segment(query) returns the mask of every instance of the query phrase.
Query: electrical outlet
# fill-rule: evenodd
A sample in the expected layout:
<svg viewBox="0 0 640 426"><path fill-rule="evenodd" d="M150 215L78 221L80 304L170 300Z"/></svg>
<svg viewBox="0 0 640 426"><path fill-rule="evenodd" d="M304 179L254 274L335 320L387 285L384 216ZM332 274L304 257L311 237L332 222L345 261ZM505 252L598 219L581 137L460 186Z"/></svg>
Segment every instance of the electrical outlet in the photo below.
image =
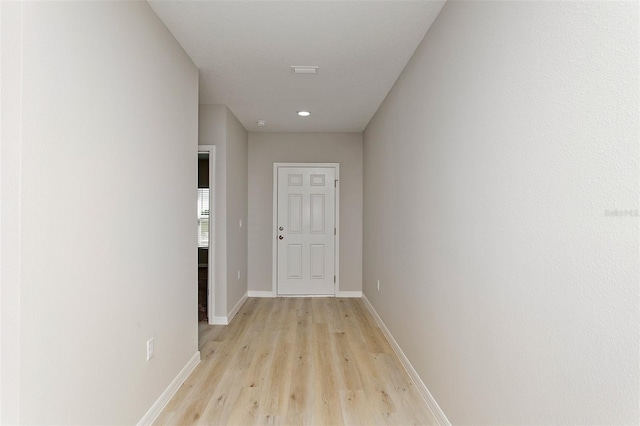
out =
<svg viewBox="0 0 640 426"><path fill-rule="evenodd" d="M377 280L377 290L380 291L380 280Z"/></svg>
<svg viewBox="0 0 640 426"><path fill-rule="evenodd" d="M240 280L241 278L241 273L239 269L237 272L237 279Z"/></svg>
<svg viewBox="0 0 640 426"><path fill-rule="evenodd" d="M146 360L149 361L154 355L154 339L152 336L146 343L147 355Z"/></svg>

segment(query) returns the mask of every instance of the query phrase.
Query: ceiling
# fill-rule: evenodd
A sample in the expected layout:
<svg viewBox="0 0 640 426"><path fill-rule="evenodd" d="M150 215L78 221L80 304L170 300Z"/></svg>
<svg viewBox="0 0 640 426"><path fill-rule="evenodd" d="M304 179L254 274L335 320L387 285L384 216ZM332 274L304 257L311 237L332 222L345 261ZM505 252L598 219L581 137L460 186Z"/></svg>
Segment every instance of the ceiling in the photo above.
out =
<svg viewBox="0 0 640 426"><path fill-rule="evenodd" d="M374 114L443 6L443 1L370 0L342 1L246 1L240 0L218 1L181 1L149 0L151 6L200 70L200 104L227 104L248 131L287 132L362 132ZM295 75L289 68L294 65L319 66L317 75ZM296 116L298 110L309 110L312 116L304 118ZM266 120L266 126L258 127L257 120Z"/></svg>

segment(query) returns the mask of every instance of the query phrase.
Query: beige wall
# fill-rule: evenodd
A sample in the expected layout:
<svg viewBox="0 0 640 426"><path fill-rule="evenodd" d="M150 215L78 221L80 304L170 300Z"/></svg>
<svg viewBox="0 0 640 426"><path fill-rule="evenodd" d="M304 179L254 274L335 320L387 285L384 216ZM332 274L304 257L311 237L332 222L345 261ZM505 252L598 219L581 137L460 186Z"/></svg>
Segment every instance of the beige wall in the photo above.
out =
<svg viewBox="0 0 640 426"><path fill-rule="evenodd" d="M247 229L245 225L247 221L247 154L248 134L244 128L230 110L225 105L199 105L199 145L216 145L215 196L215 290L215 317L221 322L247 292ZM239 228L239 220L243 220L243 228ZM239 269L241 277L239 281L236 276Z"/></svg>
<svg viewBox="0 0 640 426"><path fill-rule="evenodd" d="M235 307L242 297L247 294L247 266L248 252L247 241L248 175L248 133L231 111L227 108L226 124L227 128L227 285L227 313ZM242 220L242 228L239 227ZM237 277L240 271L240 278Z"/></svg>
<svg viewBox="0 0 640 426"><path fill-rule="evenodd" d="M226 316L227 308L227 219L227 171L227 163L226 158L227 154L226 121L227 107L223 105L199 105L198 140L200 145L216 145L215 160L215 180L213 189L215 201L214 212L215 231L214 235L215 253L215 262L214 316L221 317Z"/></svg>
<svg viewBox="0 0 640 426"><path fill-rule="evenodd" d="M13 229L19 241L2 247L3 269L6 251L18 256L19 275L12 277L12 288L18 288L20 305L19 330L19 388L2 390L19 394L19 422L26 424L136 424L197 351L196 236L194 217L196 179L198 71L146 2L25 2L21 13L12 17L22 24L21 36L10 49L22 49L21 59L11 67L20 75L9 95L19 91L20 101L15 105L21 133L2 143L2 165L19 160L18 181L3 181L2 202L4 222L6 194L15 195L20 205ZM146 362L146 340L155 337L155 357Z"/></svg>
<svg viewBox="0 0 640 426"><path fill-rule="evenodd" d="M249 231L248 235L249 247L249 256L248 283L250 291L272 291L273 166L274 162L333 162L340 163L340 226L341 230L340 245L340 291L360 291L362 284L362 135L351 133L313 133L309 134L291 133L249 133Z"/></svg>
<svg viewBox="0 0 640 426"><path fill-rule="evenodd" d="M21 118L22 42L22 2L0 2L0 139L0 332L0 424L19 424L20 369L20 208L21 140Z"/></svg>
<svg viewBox="0 0 640 426"><path fill-rule="evenodd" d="M364 133L364 291L452 424L634 424L638 422L639 350L639 226L638 217L639 51L638 2L463 2L448 2ZM615 209L630 213L614 215Z"/></svg>

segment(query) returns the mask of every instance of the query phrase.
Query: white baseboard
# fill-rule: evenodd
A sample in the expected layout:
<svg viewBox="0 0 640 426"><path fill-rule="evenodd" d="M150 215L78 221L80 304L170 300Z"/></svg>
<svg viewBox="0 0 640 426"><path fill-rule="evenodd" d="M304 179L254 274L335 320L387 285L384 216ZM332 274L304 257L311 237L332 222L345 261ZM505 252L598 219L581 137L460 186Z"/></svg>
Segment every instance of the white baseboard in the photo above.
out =
<svg viewBox="0 0 640 426"><path fill-rule="evenodd" d="M238 302L231 310L227 316L215 316L209 319L209 325L228 325L235 316L239 310L246 301L249 293L245 293Z"/></svg>
<svg viewBox="0 0 640 426"><path fill-rule="evenodd" d="M278 295L275 297L282 298L332 298L336 297L332 294L285 294L283 295Z"/></svg>
<svg viewBox="0 0 640 426"><path fill-rule="evenodd" d="M199 363L200 361L200 353L198 350L168 386L158 399L151 407L138 423L138 426L142 426L151 425L155 420L180 387Z"/></svg>
<svg viewBox="0 0 640 426"><path fill-rule="evenodd" d="M377 324L390 344L405 369L437 421L440 426L451 426L451 424L414 368L378 314L365 295L362 298L366 306L374 318Z"/></svg>
<svg viewBox="0 0 640 426"><path fill-rule="evenodd" d="M271 291L253 291L249 290L248 293L248 297L263 298L274 298L278 296ZM361 298L363 293L360 291L338 291L335 297L348 298ZM330 295L283 295L282 297L333 297Z"/></svg>
<svg viewBox="0 0 640 426"><path fill-rule="evenodd" d="M228 325L228 320L226 316L215 316L209 319L209 324L212 325Z"/></svg>
<svg viewBox="0 0 640 426"><path fill-rule="evenodd" d="M362 291L338 291L335 296L335 297L344 298L361 298L363 294Z"/></svg>
<svg viewBox="0 0 640 426"><path fill-rule="evenodd" d="M274 298L275 296L273 292L271 291L253 291L249 290L248 293L248 297L263 298Z"/></svg>
<svg viewBox="0 0 640 426"><path fill-rule="evenodd" d="M243 305L246 301L249 293L245 293L228 314L227 319L227 324L229 324Z"/></svg>

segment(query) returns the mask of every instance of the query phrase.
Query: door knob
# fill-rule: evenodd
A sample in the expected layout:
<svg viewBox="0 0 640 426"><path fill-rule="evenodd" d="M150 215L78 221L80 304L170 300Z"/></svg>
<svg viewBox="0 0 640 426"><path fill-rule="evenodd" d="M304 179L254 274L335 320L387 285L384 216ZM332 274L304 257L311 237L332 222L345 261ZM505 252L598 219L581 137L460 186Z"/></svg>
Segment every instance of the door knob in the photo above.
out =
<svg viewBox="0 0 640 426"><path fill-rule="evenodd" d="M284 228L281 226L279 228L280 231L283 231Z"/></svg>
<svg viewBox="0 0 640 426"><path fill-rule="evenodd" d="M280 240L283 240L284 237L281 235L277 238Z"/></svg>

